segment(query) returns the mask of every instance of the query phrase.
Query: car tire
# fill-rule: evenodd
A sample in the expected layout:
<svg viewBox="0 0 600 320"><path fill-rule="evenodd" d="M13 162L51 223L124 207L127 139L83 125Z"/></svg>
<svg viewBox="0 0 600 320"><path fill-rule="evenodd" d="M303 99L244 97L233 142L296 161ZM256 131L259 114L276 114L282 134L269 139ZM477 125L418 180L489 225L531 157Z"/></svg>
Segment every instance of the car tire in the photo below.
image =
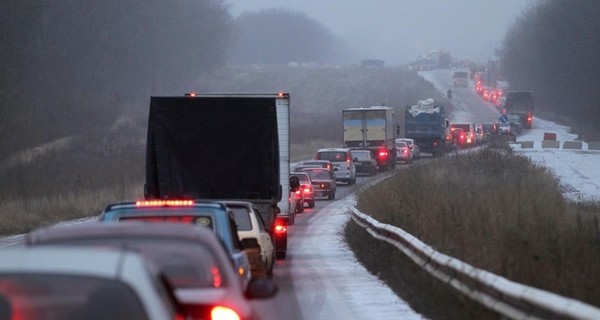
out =
<svg viewBox="0 0 600 320"><path fill-rule="evenodd" d="M309 208L314 208L315 206L315 201L313 200L309 202L308 205Z"/></svg>
<svg viewBox="0 0 600 320"><path fill-rule="evenodd" d="M304 201L301 201L303 202L298 205L300 206L297 206L297 213L303 213L304 211Z"/></svg>
<svg viewBox="0 0 600 320"><path fill-rule="evenodd" d="M276 254L276 259L285 259L287 254L287 251L277 251Z"/></svg>

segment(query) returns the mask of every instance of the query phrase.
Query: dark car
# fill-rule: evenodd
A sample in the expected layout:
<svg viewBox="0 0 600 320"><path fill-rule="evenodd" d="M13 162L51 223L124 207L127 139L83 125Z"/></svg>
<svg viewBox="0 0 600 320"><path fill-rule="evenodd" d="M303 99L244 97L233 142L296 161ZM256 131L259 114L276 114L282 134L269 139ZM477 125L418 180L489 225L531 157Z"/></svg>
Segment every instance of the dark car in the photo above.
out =
<svg viewBox="0 0 600 320"><path fill-rule="evenodd" d="M25 242L27 246L58 246L83 247L95 250L106 250L106 248L125 248L138 252L162 272L173 289L173 293L181 305L185 315L195 319L206 319L217 308L223 308L243 319L253 319L253 310L246 297L272 297L276 291L274 284L268 279L253 279L245 290L242 285L222 243L212 231L198 226L168 223L129 222L125 223L94 223L44 228L38 229L28 234ZM272 287L265 291L266 286Z"/></svg>
<svg viewBox="0 0 600 320"><path fill-rule="evenodd" d="M315 198L326 198L330 200L335 199L336 185L335 178L332 171L328 169L324 168L306 168L301 171L306 172L310 177L313 185Z"/></svg>
<svg viewBox="0 0 600 320"><path fill-rule="evenodd" d="M298 192L302 193L304 199L304 203L306 203L309 208L314 208L315 204L315 199L314 188L310 176L305 172L293 172L289 175L298 177L300 185Z"/></svg>
<svg viewBox="0 0 600 320"><path fill-rule="evenodd" d="M354 149L350 151L354 160L356 169L356 175L363 174L371 176L376 174L378 169L376 160L373 156L371 150L365 149Z"/></svg>
<svg viewBox="0 0 600 320"><path fill-rule="evenodd" d="M483 131L487 136L492 135L497 135L498 133L498 127L496 123L484 123L480 126Z"/></svg>
<svg viewBox="0 0 600 320"><path fill-rule="evenodd" d="M466 148L467 146L467 142L466 135L463 129L459 128L455 128L455 129L451 131L453 139L454 139L455 145L458 148Z"/></svg>
<svg viewBox="0 0 600 320"><path fill-rule="evenodd" d="M190 224L206 227L214 231L222 240L243 282L247 284L251 277L251 269L249 260L242 247L238 234L233 214L225 204L218 202L182 200L146 200L142 201L117 203L109 205L100 216L99 220L104 223L130 221L161 222L170 222Z"/></svg>

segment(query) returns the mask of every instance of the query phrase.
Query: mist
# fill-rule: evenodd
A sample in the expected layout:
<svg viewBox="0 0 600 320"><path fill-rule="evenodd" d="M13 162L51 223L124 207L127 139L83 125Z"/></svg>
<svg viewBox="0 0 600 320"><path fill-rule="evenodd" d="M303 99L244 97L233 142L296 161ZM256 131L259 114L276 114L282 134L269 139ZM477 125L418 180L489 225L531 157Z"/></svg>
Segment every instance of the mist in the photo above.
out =
<svg viewBox="0 0 600 320"><path fill-rule="evenodd" d="M419 55L426 54L431 50L448 49L454 58L468 58L474 61L483 62L496 57L495 51L501 48L505 33L523 11L537 1L534 0L454 0L450 1L428 0L378 0L373 2L350 0L332 0L316 1L294 0L229 0L225 2L234 18L245 12L256 12L267 9L276 8L298 11L317 21L330 30L333 34L346 42L357 62L363 59L377 59L384 60L386 65L391 66L405 64L413 60Z"/></svg>

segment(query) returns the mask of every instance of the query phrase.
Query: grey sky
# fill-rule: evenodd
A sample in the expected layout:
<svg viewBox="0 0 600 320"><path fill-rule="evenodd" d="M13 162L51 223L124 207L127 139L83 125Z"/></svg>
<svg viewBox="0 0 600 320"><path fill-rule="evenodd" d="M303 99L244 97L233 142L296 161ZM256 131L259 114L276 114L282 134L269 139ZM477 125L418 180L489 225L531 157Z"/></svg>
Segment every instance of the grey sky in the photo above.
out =
<svg viewBox="0 0 600 320"><path fill-rule="evenodd" d="M276 7L302 12L321 23L339 37L347 41L361 59L369 58L386 60L386 65L395 65L408 62L415 59L417 55L426 53L433 49L449 49L453 57L459 58L468 57L482 63L494 57L494 49L500 46L507 29L521 13L526 8L536 0L373 0L369 1L347 0L226 0L231 6L231 11L234 17L245 11L253 12Z"/></svg>

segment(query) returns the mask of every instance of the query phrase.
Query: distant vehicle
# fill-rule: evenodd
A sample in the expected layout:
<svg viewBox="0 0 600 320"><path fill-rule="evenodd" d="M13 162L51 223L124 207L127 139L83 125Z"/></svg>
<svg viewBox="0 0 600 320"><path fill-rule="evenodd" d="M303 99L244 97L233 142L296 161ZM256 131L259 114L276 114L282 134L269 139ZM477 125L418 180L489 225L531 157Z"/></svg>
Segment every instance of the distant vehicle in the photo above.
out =
<svg viewBox="0 0 600 320"><path fill-rule="evenodd" d="M327 160L331 162L334 167L336 181L344 182L350 185L355 184L356 180L356 169L349 148L324 148L318 150L315 157L316 160Z"/></svg>
<svg viewBox="0 0 600 320"><path fill-rule="evenodd" d="M403 162L407 164L408 164L412 163L412 159L411 152L412 152L407 142L400 140L402 139L397 139L395 143L396 145L396 158L398 162Z"/></svg>
<svg viewBox="0 0 600 320"><path fill-rule="evenodd" d="M343 126L343 144L345 148L356 149L367 149L371 150L375 158L379 170L384 171L394 169L396 164L394 139L397 135L397 129L395 117L395 108L384 106L367 106L369 107L348 108L342 110Z"/></svg>
<svg viewBox="0 0 600 320"><path fill-rule="evenodd" d="M314 208L315 204L315 194L313 185L310 176L305 172L291 172L290 175L298 177L300 185L299 192L302 192L304 198L304 202L308 205L309 208Z"/></svg>
<svg viewBox="0 0 600 320"><path fill-rule="evenodd" d="M301 172L306 172L310 176L314 189L315 198L325 198L330 200L335 199L336 188L337 190L335 179L332 171L324 168L306 168Z"/></svg>
<svg viewBox="0 0 600 320"><path fill-rule="evenodd" d="M372 176L377 174L378 169L377 162L373 156L372 151L368 149L352 149L351 153L355 163L357 175L360 174Z"/></svg>
<svg viewBox="0 0 600 320"><path fill-rule="evenodd" d="M263 220L257 208L250 202L240 201L228 200L223 201L232 212L237 228L239 237L244 245L244 252L248 255L250 262L252 277L272 277L276 254L271 235L266 228ZM253 241L256 241L258 245L248 243Z"/></svg>
<svg viewBox="0 0 600 320"><path fill-rule="evenodd" d="M292 183L296 186L290 188L290 202L294 204L290 206L294 213L292 216L295 223L295 214L304 212L305 201L303 191L302 193L301 186L300 182L297 176L290 174L290 186Z"/></svg>
<svg viewBox="0 0 600 320"><path fill-rule="evenodd" d="M507 122L508 123L500 123L498 129L499 127L499 134L504 137L508 140L512 141L516 141L516 134L514 126Z"/></svg>
<svg viewBox="0 0 600 320"><path fill-rule="evenodd" d="M435 158L450 150L450 146L447 141L449 123L445 115L445 110L443 106L436 106L433 99L427 99L425 100L419 100L417 104L406 108L405 113L405 131L404 138L409 138L414 139L414 143L418 145L420 152L432 153Z"/></svg>
<svg viewBox="0 0 600 320"><path fill-rule="evenodd" d="M232 213L223 203L206 201L202 202L187 200L153 200L151 201L123 202L108 205L99 218L100 222L106 223L130 221L157 222L168 222L192 224L209 228L221 238L227 251L231 258L242 282L246 285L251 279L250 263L248 257L242 251L241 242L238 235Z"/></svg>
<svg viewBox="0 0 600 320"><path fill-rule="evenodd" d="M420 149L418 145L414 143L414 139L408 138L397 138L396 141L400 140L399 139L406 142L410 148L411 150L411 155L414 161L420 158Z"/></svg>
<svg viewBox="0 0 600 320"><path fill-rule="evenodd" d="M35 247L52 246L85 247L99 252L108 248L126 248L139 252L162 272L173 289L173 293L182 306L186 317L203 318L218 309L224 308L241 318L248 319L253 317L253 311L245 296L267 298L275 295L277 289L269 279L254 279L244 288L220 239L211 231L202 227L185 224L127 222L129 223L84 224L36 229L27 236L26 245ZM106 308L114 308L109 304Z"/></svg>
<svg viewBox="0 0 600 320"><path fill-rule="evenodd" d="M468 87L468 83L469 75L468 71L455 71L452 76L453 82L453 86L456 87Z"/></svg>
<svg viewBox="0 0 600 320"><path fill-rule="evenodd" d="M450 128L451 132L457 128L459 128L463 130L465 134L466 140L466 146L470 147L476 145L478 141L477 140L475 128L473 124L471 123L452 123L451 125L450 123Z"/></svg>
<svg viewBox="0 0 600 320"><path fill-rule="evenodd" d="M498 124L496 123L483 123L481 126L482 129L485 134L489 136L490 135L494 135L498 134Z"/></svg>
<svg viewBox="0 0 600 320"><path fill-rule="evenodd" d="M5 248L0 251L0 296L6 300L13 314L1 318L30 320L35 319L101 319L158 320L183 318L183 314L169 292L169 285L155 268L151 268L145 259L139 254L126 249L98 250L51 247L38 248Z"/></svg>
<svg viewBox="0 0 600 320"><path fill-rule="evenodd" d="M463 129L459 128L455 128L452 132L452 136L455 142L456 147L462 149L467 147L466 136L466 135Z"/></svg>
<svg viewBox="0 0 600 320"><path fill-rule="evenodd" d="M528 90L523 90L519 91L508 91L506 94L506 100L504 104L503 114L507 114L508 115L513 114L519 116L521 120L521 124L522 128L529 129L532 127L533 114L534 110L534 105L533 92Z"/></svg>

